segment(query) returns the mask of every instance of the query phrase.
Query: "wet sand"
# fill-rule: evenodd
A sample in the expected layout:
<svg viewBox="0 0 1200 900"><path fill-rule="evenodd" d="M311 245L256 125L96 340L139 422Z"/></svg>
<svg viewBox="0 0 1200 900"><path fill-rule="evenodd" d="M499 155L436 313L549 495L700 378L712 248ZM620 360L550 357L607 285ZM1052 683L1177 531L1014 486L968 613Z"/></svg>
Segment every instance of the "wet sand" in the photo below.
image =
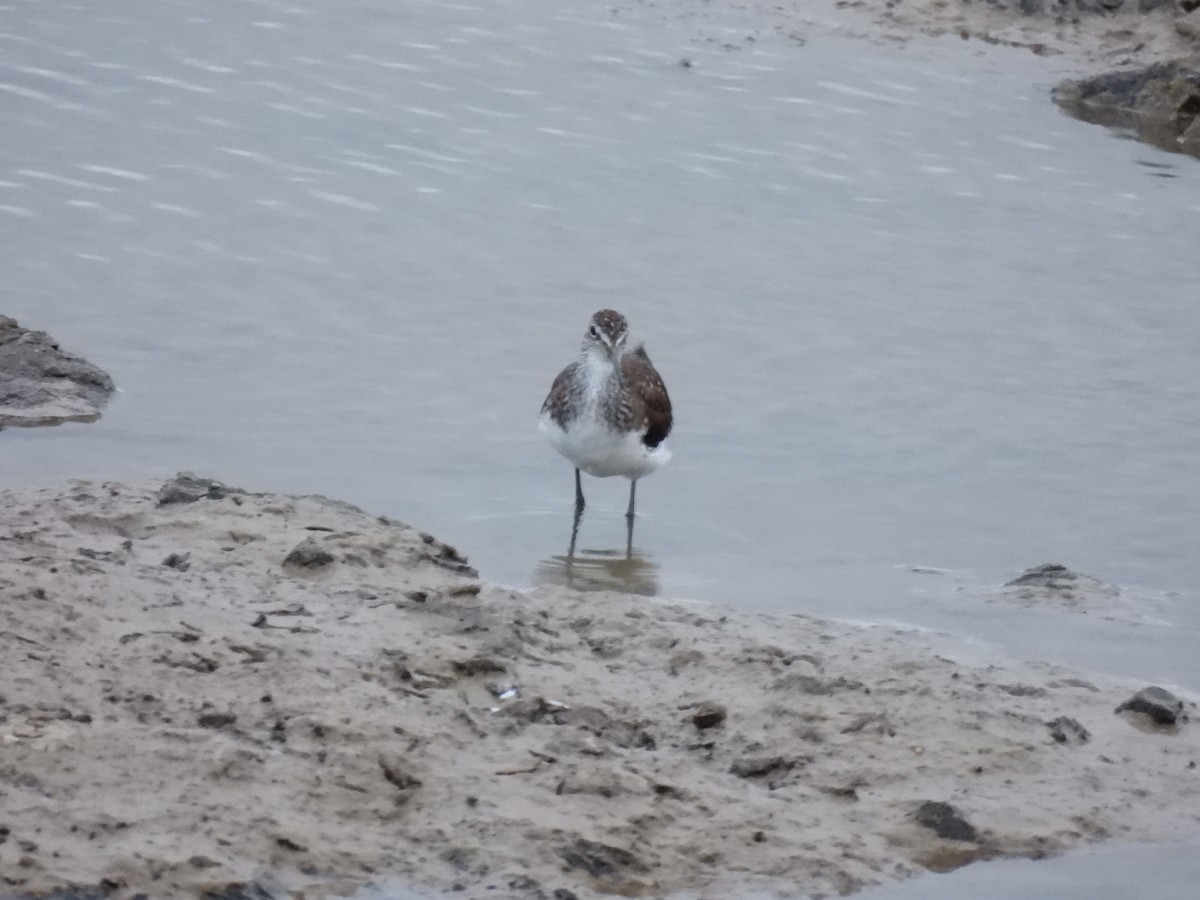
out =
<svg viewBox="0 0 1200 900"><path fill-rule="evenodd" d="M1006 3L958 2L951 0L844 0L835 4L838 10L852 11L855 16L837 19L836 31L875 41L902 44L916 36L957 35L964 40L996 45L1022 47L1042 56L1059 56L1083 75L1111 68L1141 65L1186 56L1200 51L1196 41L1181 34L1174 25L1179 15L1167 5L1147 13L1123 12L1105 15L1077 13L1071 16L1041 13L1029 15L1003 8ZM785 15L817 26L830 20L804 3L786 9Z"/></svg>
<svg viewBox="0 0 1200 900"><path fill-rule="evenodd" d="M1193 724L1155 725L1147 715L1114 710L1140 687L1044 664L995 664L947 656L910 631L551 586L523 594L482 583L457 551L410 527L325 498L243 493L201 478L142 484L88 483L4 494L0 547L0 640L7 666L0 702L0 896L33 896L69 885L102 886L114 896L340 896L368 884L488 897L697 896L832 896L908 875L1005 855L1044 856L1107 838L1161 839L1197 831L1200 735Z"/></svg>

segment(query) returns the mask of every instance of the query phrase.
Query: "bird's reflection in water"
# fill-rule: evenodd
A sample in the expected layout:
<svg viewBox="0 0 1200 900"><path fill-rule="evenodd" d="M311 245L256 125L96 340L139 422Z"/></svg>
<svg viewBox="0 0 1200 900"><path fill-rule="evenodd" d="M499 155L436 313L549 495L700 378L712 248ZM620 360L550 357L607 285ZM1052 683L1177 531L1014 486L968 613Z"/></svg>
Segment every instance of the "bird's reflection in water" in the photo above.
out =
<svg viewBox="0 0 1200 900"><path fill-rule="evenodd" d="M613 549L608 550L577 548L582 509L575 514L567 554L553 556L540 562L535 571L533 580L536 585L553 584L585 591L615 590L653 597L659 593L658 567L653 561L633 549L633 519L627 520L626 541L624 551Z"/></svg>

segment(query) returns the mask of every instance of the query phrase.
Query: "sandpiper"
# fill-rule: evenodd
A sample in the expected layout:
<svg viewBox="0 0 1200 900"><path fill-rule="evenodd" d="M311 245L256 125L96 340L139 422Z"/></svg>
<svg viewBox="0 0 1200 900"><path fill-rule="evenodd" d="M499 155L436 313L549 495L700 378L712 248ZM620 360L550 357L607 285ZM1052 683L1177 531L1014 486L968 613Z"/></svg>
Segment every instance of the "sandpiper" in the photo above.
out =
<svg viewBox="0 0 1200 900"><path fill-rule="evenodd" d="M627 349L628 325L624 315L606 308L594 314L585 333L579 358L558 374L543 405L539 426L555 448L575 465L576 513L585 506L579 471L598 477L621 476L631 479L627 518L634 518L636 482L668 461L671 455L664 442L672 427L672 409L664 383L641 343Z"/></svg>

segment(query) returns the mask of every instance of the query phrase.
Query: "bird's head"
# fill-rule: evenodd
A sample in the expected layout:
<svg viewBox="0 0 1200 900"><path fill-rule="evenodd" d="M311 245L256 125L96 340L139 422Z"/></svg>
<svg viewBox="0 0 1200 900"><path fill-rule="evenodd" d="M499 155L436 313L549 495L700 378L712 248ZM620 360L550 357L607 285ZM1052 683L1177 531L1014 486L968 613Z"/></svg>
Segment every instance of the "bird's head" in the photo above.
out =
<svg viewBox="0 0 1200 900"><path fill-rule="evenodd" d="M624 316L612 309L604 309L597 312L592 316L584 338L584 351L601 353L616 363L624 350L628 335L628 325Z"/></svg>

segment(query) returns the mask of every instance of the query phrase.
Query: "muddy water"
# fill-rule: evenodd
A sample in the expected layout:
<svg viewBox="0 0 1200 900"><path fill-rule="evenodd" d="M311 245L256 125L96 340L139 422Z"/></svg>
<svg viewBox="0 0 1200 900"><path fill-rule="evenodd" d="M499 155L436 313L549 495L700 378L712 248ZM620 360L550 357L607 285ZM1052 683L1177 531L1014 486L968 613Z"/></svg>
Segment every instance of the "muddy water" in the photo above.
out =
<svg viewBox="0 0 1200 900"><path fill-rule="evenodd" d="M463 547L487 579L523 586L547 580L913 624L970 639L976 651L1047 659L1200 689L1194 583L1200 539L1200 393L1194 363L1200 292L1194 237L1200 218L1200 163L1110 136L1059 114L1046 95L1068 64L948 39L888 48L805 26L802 41L762 13L582 3L241 3L119 3L78 10L26 2L11 7L0 36L0 204L7 313L55 335L113 373L123 391L98 425L2 434L3 482L16 487L78 477L137 477L191 468L251 487L330 494L418 524ZM673 463L640 486L634 559L625 559L625 482L590 480L578 560L569 565L572 471L536 434L536 413L553 374L573 356L590 312L606 305L626 312L665 375L677 408ZM1054 560L1129 589L1120 616L1021 610L988 602L986 591L1028 566Z"/></svg>

